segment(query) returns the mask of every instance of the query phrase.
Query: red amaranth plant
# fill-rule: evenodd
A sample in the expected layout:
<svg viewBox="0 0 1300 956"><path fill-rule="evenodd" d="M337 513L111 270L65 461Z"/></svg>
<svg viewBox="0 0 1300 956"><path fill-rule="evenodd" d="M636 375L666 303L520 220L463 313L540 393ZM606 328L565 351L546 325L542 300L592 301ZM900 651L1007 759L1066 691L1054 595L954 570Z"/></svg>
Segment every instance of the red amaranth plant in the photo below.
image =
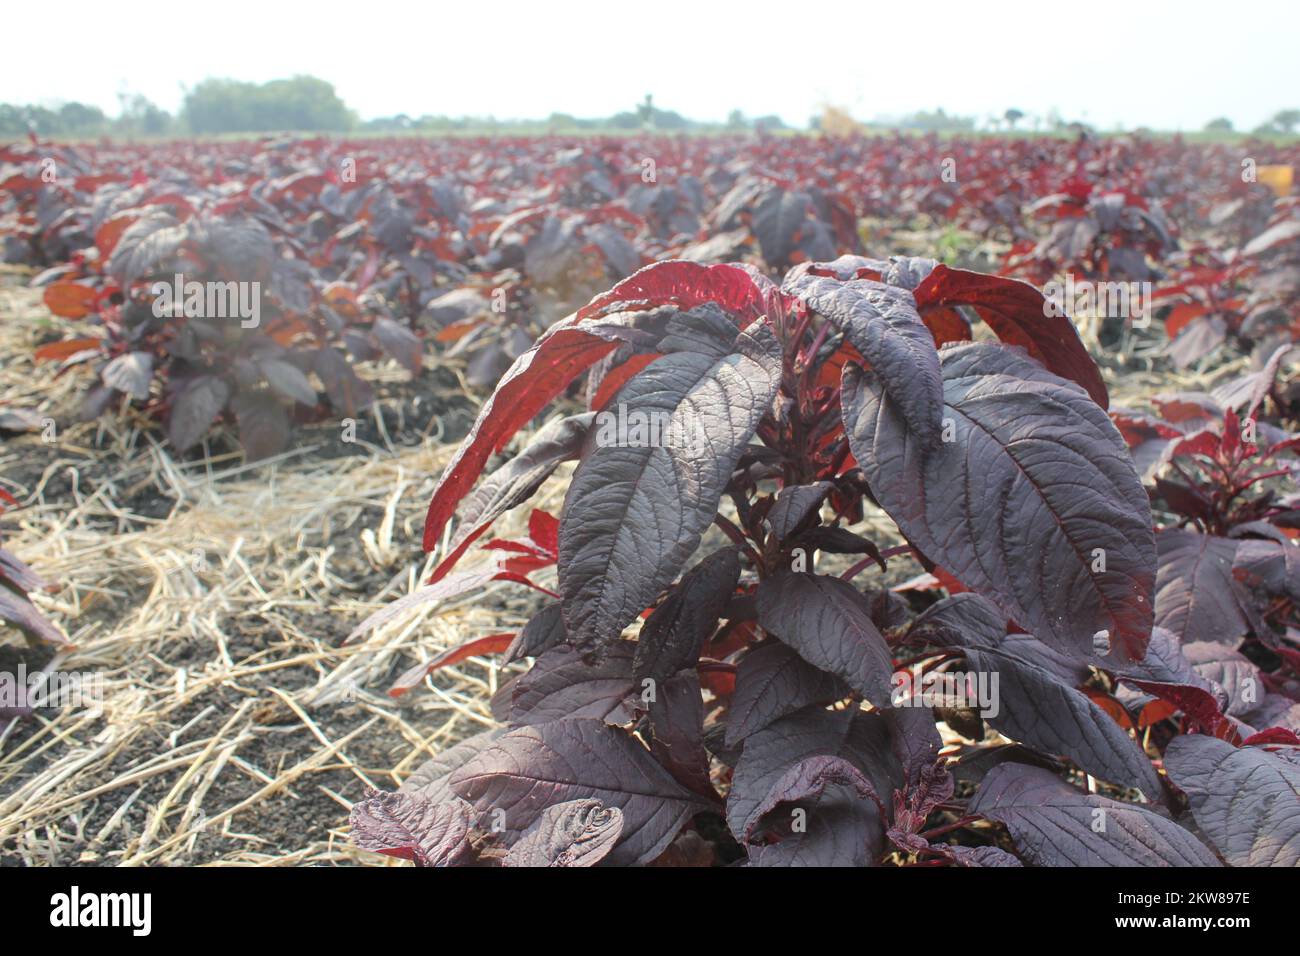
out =
<svg viewBox="0 0 1300 956"><path fill-rule="evenodd" d="M353 809L357 844L431 865L572 865L747 861L752 865L869 865L881 861L960 865L1079 864L1212 865L1253 855L1291 858L1271 848L1264 806L1250 806L1251 835L1218 826L1220 773L1293 773L1268 747L1293 737L1284 729L1222 757L1213 736L1179 737L1164 758L1211 847L1167 814L1117 797L1139 793L1151 804L1179 805L1152 763L1178 729L1220 731L1227 694L1196 671L1171 632L1152 627L1157 557L1146 497L1120 434L1105 415L1106 389L1068 320L1048 318L1041 292L1022 282L951 269L928 260L843 258L794 268L780 286L741 266L666 262L644 269L546 332L506 373L439 481L427 516L425 548L437 548L454 513L458 524L427 586L402 601L406 606L466 591L501 571L451 572L497 516L527 499L562 460L576 458L553 549L559 581L550 602L510 641L505 660L534 659L492 702L505 727L475 736L428 762L394 795L375 794ZM958 593L913 620L907 604L884 588L854 584L864 570L910 554ZM583 372L597 365L588 414L560 420L469 494L491 456ZM1124 698L1164 704L1158 736L1139 743ZM896 523L902 546L850 530L872 505ZM1060 771L1087 773L1114 786L1110 798L1074 787ZM634 437L622 424L658 419L677 440ZM1029 759L984 742L983 721L1020 744ZM964 308L983 319L1002 341L972 341ZM819 553L864 556L839 574L828 574ZM964 697L978 681L1001 684L981 710ZM955 797L957 778L980 784L973 801ZM943 754L937 714L946 715L950 746ZM1089 827L1098 810L1117 819L1113 827Z"/></svg>
<svg viewBox="0 0 1300 956"><path fill-rule="evenodd" d="M28 597L31 592L57 590L56 586L48 582L6 548L0 546L0 622L16 627L31 645L43 643L69 647L70 643L65 635L32 604ZM18 502L7 492L0 488L0 513Z"/></svg>

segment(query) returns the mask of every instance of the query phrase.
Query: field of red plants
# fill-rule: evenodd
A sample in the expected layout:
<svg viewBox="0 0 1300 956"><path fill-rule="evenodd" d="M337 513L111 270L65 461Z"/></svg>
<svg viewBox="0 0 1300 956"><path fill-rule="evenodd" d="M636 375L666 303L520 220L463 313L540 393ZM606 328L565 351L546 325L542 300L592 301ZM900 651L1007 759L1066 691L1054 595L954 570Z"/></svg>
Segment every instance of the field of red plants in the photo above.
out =
<svg viewBox="0 0 1300 956"><path fill-rule="evenodd" d="M94 512L97 535L147 534L180 527L212 462L237 462L239 480L286 487L318 442L372 421L384 432L356 486L386 476L353 534L365 583L302 544L304 531L331 520L288 491L259 500L269 512L304 509L266 554L268 564L308 563L286 598L249 570L253 591L188 638L224 654L225 613L268 633L221 701L110 712L205 727L207 748L151 774L109 752L93 780L69 758L53 783L47 762L65 746L24 705L4 707L0 842L19 859L99 862L231 859L230 823L299 784L252 760L251 787L216 811L228 742L259 739L255 705L235 713L241 677L275 670L285 640L329 617L340 625L294 660L311 678L249 696L320 748L338 774L314 823L333 837L317 859L382 859L338 844L435 866L1295 866L1300 864L1300 540L1300 144L1081 136L832 136L257 139L136 145L0 145L0 232L7 290L42 314L5 315L5 398L0 483L30 543L56 536L90 500L117 501L119 474L46 489L72 447L150 466L144 484L176 492L147 522L136 505ZM161 583L92 611L93 568L59 578L90 546L0 549L0 617L25 639L31 668L101 668L126 626L145 627ZM394 395L468 408L466 421L388 442L385 402ZM192 527L166 546L221 557L222 581L245 576L235 539L205 545ZM98 798L139 784L141 818L122 831ZM262 852L291 856L323 833L257 830ZM395 741L352 760L342 746L378 720ZM171 661L149 679L165 691L192 670ZM223 592L196 570L190 601ZM72 833L62 821L70 805L96 823ZM139 659L165 639L151 629ZM340 613L347 587L367 589Z"/></svg>

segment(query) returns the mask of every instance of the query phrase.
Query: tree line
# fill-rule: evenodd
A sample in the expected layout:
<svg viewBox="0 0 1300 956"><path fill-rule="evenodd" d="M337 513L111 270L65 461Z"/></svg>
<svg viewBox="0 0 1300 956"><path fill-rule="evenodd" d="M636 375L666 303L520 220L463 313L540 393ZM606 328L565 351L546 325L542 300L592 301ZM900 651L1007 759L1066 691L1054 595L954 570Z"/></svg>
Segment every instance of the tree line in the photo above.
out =
<svg viewBox="0 0 1300 956"><path fill-rule="evenodd" d="M45 137L93 138L102 136L149 137L292 131L320 132L423 133L481 132L485 130L507 133L565 132L651 129L666 132L733 132L776 131L788 128L778 116L749 117L734 109L725 122L701 122L656 106L649 95L633 109L598 118L581 118L558 112L542 120L500 120L490 117L409 116L404 114L361 121L346 105L329 82L310 76L300 76L260 83L217 78L206 79L185 92L179 113L175 116L139 94L121 94L119 115L111 118L99 107L73 101L54 108L34 105L0 104L0 137L17 138L32 132ZM973 132L976 119L936 111L920 111L884 125L923 131ZM1281 110L1253 133L1291 135L1300 123L1300 110ZM1027 114L1013 107L995 120L1012 130ZM1232 132L1232 123L1223 117L1206 124L1207 132ZM810 120L809 128L819 130L828 122L826 113ZM1062 128L1060 117L1048 116L1047 128Z"/></svg>
<svg viewBox="0 0 1300 956"><path fill-rule="evenodd" d="M207 79L186 91L179 114L173 115L140 95L120 95L121 108L118 117L108 117L100 107L74 102L54 108L32 105L0 104L0 136L14 137L33 132L41 136L79 137L120 136L214 135L228 133L294 131L343 132L358 128L358 117L346 107L330 83L307 75L258 84L228 79Z"/></svg>

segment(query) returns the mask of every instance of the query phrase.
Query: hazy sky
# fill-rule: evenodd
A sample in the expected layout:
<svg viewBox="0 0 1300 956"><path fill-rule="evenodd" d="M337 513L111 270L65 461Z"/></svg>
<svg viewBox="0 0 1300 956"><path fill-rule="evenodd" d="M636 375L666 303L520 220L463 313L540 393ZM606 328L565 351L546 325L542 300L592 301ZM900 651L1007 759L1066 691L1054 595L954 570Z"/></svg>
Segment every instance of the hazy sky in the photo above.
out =
<svg viewBox="0 0 1300 956"><path fill-rule="evenodd" d="M186 87L213 75L260 81L306 72L332 82L346 103L366 118L399 113L535 118L556 111L595 117L630 108L649 91L658 105L700 119L721 120L734 108L752 116L773 113L800 127L826 102L847 107L859 119L936 108L979 117L1014 106L1035 114L1050 110L1094 124L1194 129L1223 114L1241 128L1253 127L1280 109L1300 106L1300 0L1066 2L861 2L612 0L608 2L485 0L456 3L383 0L188 3L67 0L61 4L13 3L4 12L6 43L0 62L0 102L90 102L116 114L118 91L139 92L174 112Z"/></svg>

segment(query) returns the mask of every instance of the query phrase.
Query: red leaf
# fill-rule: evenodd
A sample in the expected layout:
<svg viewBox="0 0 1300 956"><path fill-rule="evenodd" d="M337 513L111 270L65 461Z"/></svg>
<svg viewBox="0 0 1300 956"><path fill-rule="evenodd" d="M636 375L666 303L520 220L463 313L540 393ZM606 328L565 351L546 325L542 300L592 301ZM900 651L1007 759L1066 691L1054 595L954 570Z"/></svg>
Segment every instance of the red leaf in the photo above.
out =
<svg viewBox="0 0 1300 956"><path fill-rule="evenodd" d="M580 325L571 319L553 326L535 345L516 359L482 409L470 432L446 467L433 494L426 520L423 542L424 551L430 552L437 546L444 527L454 512L456 505L477 479L490 456L503 448L512 436L557 396L580 373L616 347L615 329L595 323Z"/></svg>
<svg viewBox="0 0 1300 956"><path fill-rule="evenodd" d="M35 350L33 358L37 361L62 360L84 351L99 348L102 344L99 338L77 338L50 343Z"/></svg>
<svg viewBox="0 0 1300 956"><path fill-rule="evenodd" d="M419 664L403 673L388 690L389 697L400 697L422 682L425 676L444 667L455 665L471 657L499 653L507 649L516 636L514 633L498 633L471 640L445 651L428 662Z"/></svg>
<svg viewBox="0 0 1300 956"><path fill-rule="evenodd" d="M971 306L1002 340L1025 348L1051 371L1080 384L1103 410L1108 406L1108 394L1100 373L1068 317L1048 315L1045 297L1037 288L1023 281L950 268L940 263L916 289L914 295L922 316L933 309L961 305Z"/></svg>
<svg viewBox="0 0 1300 956"><path fill-rule="evenodd" d="M1082 692L1096 705L1120 726L1126 729L1131 729L1133 725L1130 716L1121 703L1109 694L1098 690L1086 689Z"/></svg>
<svg viewBox="0 0 1300 956"><path fill-rule="evenodd" d="M82 319L93 311L97 295L95 289L70 281L60 281L52 284L45 289L43 300L52 313L63 318Z"/></svg>
<svg viewBox="0 0 1300 956"><path fill-rule="evenodd" d="M972 341L972 333L970 324L956 309L944 308L936 308L922 313L921 318L933 336L936 347L952 342Z"/></svg>
<svg viewBox="0 0 1300 956"><path fill-rule="evenodd" d="M440 329L434 337L435 341L441 343L450 343L455 342L467 335L482 324L482 319L477 316L458 320Z"/></svg>
<svg viewBox="0 0 1300 956"><path fill-rule="evenodd" d="M521 557L505 559L500 565L506 572L521 575L526 575L531 572L556 563L554 558L529 555Z"/></svg>
<svg viewBox="0 0 1300 956"><path fill-rule="evenodd" d="M1203 305L1196 303L1183 303L1173 307L1173 308L1165 319L1165 331L1169 338L1173 338L1191 321L1196 318L1209 313L1210 309Z"/></svg>
<svg viewBox="0 0 1300 956"><path fill-rule="evenodd" d="M1285 728L1274 727L1259 732L1247 738L1242 742L1242 746L1249 746L1271 744L1279 745L1300 746L1300 738L1293 732Z"/></svg>
<svg viewBox="0 0 1300 956"><path fill-rule="evenodd" d="M707 266L687 260L667 260L644 268L618 283L608 292L594 298L576 314L580 320L608 311L609 307L621 302L635 302L649 308L672 303L685 311L705 302L715 302L725 310L742 319L744 324L767 312L767 296L778 294L773 284L766 290L740 265L722 264Z"/></svg>
<svg viewBox="0 0 1300 956"><path fill-rule="evenodd" d="M531 540L552 557L558 555L559 520L547 512L536 508L531 514L529 520L529 533Z"/></svg>
<svg viewBox="0 0 1300 956"><path fill-rule="evenodd" d="M103 223L97 230L94 238L95 244L99 251L102 262L107 262L122 235L139 218L133 213L124 213L112 217Z"/></svg>

